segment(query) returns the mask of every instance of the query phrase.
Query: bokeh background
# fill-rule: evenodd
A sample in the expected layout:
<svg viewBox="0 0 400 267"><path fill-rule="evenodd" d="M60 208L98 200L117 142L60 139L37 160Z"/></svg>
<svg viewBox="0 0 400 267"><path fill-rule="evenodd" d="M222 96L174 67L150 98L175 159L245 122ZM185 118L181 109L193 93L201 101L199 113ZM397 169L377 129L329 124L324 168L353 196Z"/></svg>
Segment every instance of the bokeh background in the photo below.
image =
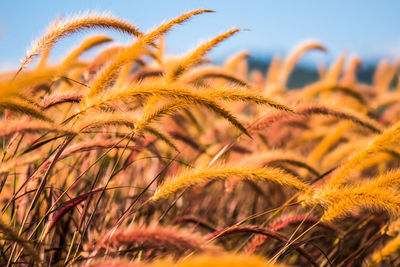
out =
<svg viewBox="0 0 400 267"><path fill-rule="evenodd" d="M216 61L221 61L227 56L237 51L246 50L251 52L250 67L266 69L272 55L279 54L283 56L297 43L306 39L318 39L330 49L326 55L315 51L302 59L297 70L303 75L314 75L317 64L327 64L337 57L344 50L350 55L356 54L362 58L363 66L359 74L361 80L368 80L375 64L380 59L397 60L400 54L400 1L337 0L333 1L238 1L234 0L170 1L102 0L36 1L18 0L8 1L2 0L0 8L0 70L16 68L31 42L42 34L51 21L60 16L64 17L87 11L109 12L136 25L143 31L152 28L161 22L187 11L200 8L212 9L217 12L194 17L190 22L176 28L167 37L167 51L174 54L183 53L195 46L202 40L206 40L231 28L236 27L250 30L239 33L216 48L209 56ZM77 44L88 31L73 37L64 39L56 45L51 58L58 58L72 46ZM115 39L122 43L130 41L128 36L109 32Z"/></svg>

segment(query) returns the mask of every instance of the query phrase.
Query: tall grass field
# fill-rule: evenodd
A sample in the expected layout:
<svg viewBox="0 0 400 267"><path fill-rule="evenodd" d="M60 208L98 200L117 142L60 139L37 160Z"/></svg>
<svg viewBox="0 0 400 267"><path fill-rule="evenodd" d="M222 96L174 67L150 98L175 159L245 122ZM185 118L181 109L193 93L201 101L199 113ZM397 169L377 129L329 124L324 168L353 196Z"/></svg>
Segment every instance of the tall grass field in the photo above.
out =
<svg viewBox="0 0 400 267"><path fill-rule="evenodd" d="M18 68L0 73L0 266L182 266L400 266L400 87L398 62L381 60L377 66L371 84L359 82L356 74L362 59L342 53L330 66L318 68L319 79L301 88L289 89L287 85L299 59L310 51L326 52L326 45L312 39L298 44L284 58L274 57L266 73L248 68L248 53L239 51L216 66L207 55L216 46L223 46L231 36L241 34L242 29L230 29L179 56L165 54L165 35L198 16L211 16L211 10L195 10L166 21L146 33L129 22L109 15L93 13L55 20L42 35L32 43ZM53 63L48 60L54 45L79 32L89 34ZM91 32L100 29L117 31L130 37L130 43L117 45L111 37ZM91 57L83 55L92 49Z"/></svg>

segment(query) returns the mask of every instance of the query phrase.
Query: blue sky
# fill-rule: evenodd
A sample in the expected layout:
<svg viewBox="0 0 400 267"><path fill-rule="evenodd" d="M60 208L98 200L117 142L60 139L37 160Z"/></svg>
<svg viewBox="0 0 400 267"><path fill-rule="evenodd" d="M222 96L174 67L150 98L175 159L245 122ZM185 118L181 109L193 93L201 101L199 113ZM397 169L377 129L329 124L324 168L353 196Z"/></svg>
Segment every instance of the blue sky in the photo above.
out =
<svg viewBox="0 0 400 267"><path fill-rule="evenodd" d="M260 0L256 1L194 0L167 1L133 0L78 0L60 1L40 0L34 1L24 0L0 1L0 69L17 65L32 41L42 34L49 23L60 15L65 16L91 10L107 11L136 25L143 31L150 29L167 19L172 18L186 11L201 8L213 9L217 13L205 14L194 18L184 25L178 27L167 36L167 50L172 53L181 53L214 36L234 27L252 29L240 33L223 43L212 52L211 57L221 58L240 50L247 50L255 54L266 55L275 52L283 54L295 44L305 39L318 39L330 49L328 55L311 55L310 58L320 60L329 60L337 56L344 49L350 54L356 53L367 61L383 57L394 60L400 53L400 1L337 0L333 1L292 1L282 0L278 1ZM83 33L64 39L56 46L53 57L57 58L84 37ZM111 33L116 40L122 42L129 40L125 35Z"/></svg>

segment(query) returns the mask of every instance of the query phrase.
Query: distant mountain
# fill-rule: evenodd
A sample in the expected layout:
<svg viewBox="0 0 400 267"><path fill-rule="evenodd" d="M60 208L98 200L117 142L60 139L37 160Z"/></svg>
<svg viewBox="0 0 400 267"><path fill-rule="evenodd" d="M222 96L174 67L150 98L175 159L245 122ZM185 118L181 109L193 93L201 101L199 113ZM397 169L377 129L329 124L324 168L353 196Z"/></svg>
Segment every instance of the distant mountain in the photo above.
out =
<svg viewBox="0 0 400 267"><path fill-rule="evenodd" d="M291 75L288 82L288 88L297 88L302 87L312 82L318 81L319 77L318 73L316 69L312 67L304 65L298 65L294 70ZM373 74L375 70L376 65L371 63L359 70L357 74L358 80L361 82L370 84L372 81ZM249 70L255 70L255 69L259 70L263 73L266 73L267 69L269 68L270 62L269 60L265 60L253 57L250 57L248 61L249 66Z"/></svg>

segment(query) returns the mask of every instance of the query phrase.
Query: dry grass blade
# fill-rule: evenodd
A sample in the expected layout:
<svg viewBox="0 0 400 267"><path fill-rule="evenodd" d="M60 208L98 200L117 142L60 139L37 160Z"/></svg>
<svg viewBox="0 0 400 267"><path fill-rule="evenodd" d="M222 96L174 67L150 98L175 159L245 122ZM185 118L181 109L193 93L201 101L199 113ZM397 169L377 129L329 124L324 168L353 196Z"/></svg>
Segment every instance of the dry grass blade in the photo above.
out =
<svg viewBox="0 0 400 267"><path fill-rule="evenodd" d="M169 135L164 134L159 131L159 130L155 128L150 126L146 126L144 129L144 131L149 133L155 136L160 140L167 144L168 146L172 148L176 151L179 151L177 147L173 141L169 136Z"/></svg>
<svg viewBox="0 0 400 267"><path fill-rule="evenodd" d="M90 131L90 129L108 126L122 125L134 129L136 120L132 119L133 115L125 114L114 112L112 113L103 113L92 115L94 114L88 114L89 116L84 117L74 125L74 129L79 132Z"/></svg>
<svg viewBox="0 0 400 267"><path fill-rule="evenodd" d="M169 181L164 183L161 187L158 188L152 199L157 200L161 198L165 198L178 191L212 179L219 179L226 180L235 177L257 181L271 181L286 186L290 186L302 191L309 191L310 189L309 185L305 184L295 177L279 169L266 167L262 168L249 168L234 166L217 166L215 167L205 168L197 170L188 170L183 172Z"/></svg>
<svg viewBox="0 0 400 267"><path fill-rule="evenodd" d="M400 181L400 170L398 169L394 170L388 171L371 179L371 186L376 187L395 187L399 185Z"/></svg>
<svg viewBox="0 0 400 267"><path fill-rule="evenodd" d="M179 101L173 101L162 106L149 111L145 112L137 122L135 132L139 133L153 122L168 114L171 114L175 112L180 109L182 109L188 106L190 104L177 100Z"/></svg>
<svg viewBox="0 0 400 267"><path fill-rule="evenodd" d="M240 86L249 87L249 86L246 81L238 77L223 69L215 67L199 67L183 76L181 79L184 82L190 83L194 83L195 84L200 82L204 79L212 78L223 79L227 81L231 82Z"/></svg>
<svg viewBox="0 0 400 267"><path fill-rule="evenodd" d="M372 259L371 259L373 263L379 263L390 257L392 255L396 253L400 248L400 235L397 236L384 245L384 247L377 251L372 255Z"/></svg>
<svg viewBox="0 0 400 267"><path fill-rule="evenodd" d="M241 31L238 29L233 29L223 34L219 35L211 40L202 44L191 53L187 56L183 58L173 70L168 74L167 79L171 80L175 80L178 77L190 67L197 63L204 55L221 42L238 32Z"/></svg>
<svg viewBox="0 0 400 267"><path fill-rule="evenodd" d="M226 70L231 72L234 71L240 61L247 59L250 55L248 52L244 51L233 55L226 60L224 64L224 67Z"/></svg>
<svg viewBox="0 0 400 267"><path fill-rule="evenodd" d="M313 114L316 114L332 116L339 119L349 120L372 131L376 133L380 133L382 132L381 128L378 123L367 117L359 113L350 110L335 108L327 106L317 105L312 106L307 106L299 108L295 111L298 113L305 116Z"/></svg>
<svg viewBox="0 0 400 267"><path fill-rule="evenodd" d="M345 61L346 55L345 53L342 53L338 58L332 65L328 71L324 79L325 82L329 84L334 84L338 82L339 78L340 75Z"/></svg>
<svg viewBox="0 0 400 267"><path fill-rule="evenodd" d="M340 193L337 198L334 198L335 203L329 205L327 209L321 219L321 221L330 221L350 213L356 209L361 208L373 210L382 210L387 212L393 215L398 215L400 206L400 196L396 190L390 190L386 189L385 191L379 190L379 188L374 189L369 187L356 190L357 189L347 191L342 189L337 189Z"/></svg>
<svg viewBox="0 0 400 267"><path fill-rule="evenodd" d="M353 56L350 60L346 69L343 74L343 76L340 82L342 84L350 86L356 84L357 78L356 74L357 70L361 67L362 63L360 58L356 56Z"/></svg>
<svg viewBox="0 0 400 267"><path fill-rule="evenodd" d="M234 227L218 231L209 235L209 239L216 237L216 236L220 237L233 234L242 233L251 233L260 234L266 237L270 237L279 241L283 242L287 242L288 239L283 235L275 231L269 229L252 226L238 226ZM310 255L304 250L300 248L295 248L298 252L308 260L311 265L316 266L318 266L316 262L314 261L312 256Z"/></svg>
<svg viewBox="0 0 400 267"><path fill-rule="evenodd" d="M43 157L40 155L32 155L30 156L18 158L4 162L0 165L0 174L6 173L10 171L15 168L26 165L26 164L30 164L41 159Z"/></svg>
<svg viewBox="0 0 400 267"><path fill-rule="evenodd" d="M275 164L280 163L287 164L300 167L306 169L318 177L320 174L316 168L306 161L302 155L297 155L297 154L275 149L275 150L258 153L253 153L241 162L245 164L251 164L259 166L262 166L266 164Z"/></svg>
<svg viewBox="0 0 400 267"><path fill-rule="evenodd" d="M276 122L282 121L291 117L299 116L321 115L330 116L342 120L347 120L366 128L372 131L377 133L381 133L381 127L378 123L371 119L360 113L356 112L346 109L324 105L308 105L295 108L295 112L293 113L279 112L273 113L261 119L254 124L250 127L250 131L252 132L263 129L268 127L272 124Z"/></svg>
<svg viewBox="0 0 400 267"><path fill-rule="evenodd" d="M51 132L70 135L76 134L76 132L61 126L43 122L35 120L28 121L24 120L20 121L14 120L8 120L7 122L1 121L0 124L0 136L5 137L3 136L8 136L17 133L44 133Z"/></svg>
<svg viewBox="0 0 400 267"><path fill-rule="evenodd" d="M244 266L253 267L283 267L286 265L274 264L269 264L265 263L265 259L258 256L253 256L229 253L221 253L217 254L206 254L194 255L187 258L177 263L170 260L157 260L151 263L135 263L129 262L125 260L120 260L116 259L111 261L105 261L96 263L89 266L94 267L107 267L105 266L116 267L118 266L123 267L136 267L140 266L147 267L200 267L204 266L215 267L240 267Z"/></svg>
<svg viewBox="0 0 400 267"><path fill-rule="evenodd" d="M20 237L20 235L12 228L1 220L0 221L0 229L3 234L8 239L17 243L25 249L36 263L37 263L41 266L45 266L43 261L40 257L37 251L30 243L30 242Z"/></svg>
<svg viewBox="0 0 400 267"><path fill-rule="evenodd" d="M89 37L82 42L80 46L70 52L66 57L60 64L61 67L64 68L68 67L71 63L77 59L82 53L96 46L109 42L111 42L113 39L107 36L101 35L95 35L90 37Z"/></svg>
<svg viewBox="0 0 400 267"><path fill-rule="evenodd" d="M97 98L92 98L87 104L86 109L97 106L100 106L105 103L119 100L126 97L153 96L160 96L179 100L189 104L194 104L203 106L209 109L228 120L228 121L242 132L249 136L247 129L237 120L235 116L221 106L215 101L208 97L201 94L192 92L181 88L177 88L173 85L171 86L161 83L162 84L157 83L149 86L139 85L129 89L117 90L108 92L108 94ZM80 111L85 112L85 109Z"/></svg>
<svg viewBox="0 0 400 267"><path fill-rule="evenodd" d="M310 50L314 50L314 49L326 52L326 50L325 46L320 43L316 41L312 40L313 41L306 41L300 44L293 49L293 50L285 60L281 68L279 75L279 81L282 86L285 86L290 74L293 70L295 65L301 56L306 52Z"/></svg>
<svg viewBox="0 0 400 267"><path fill-rule="evenodd" d="M217 97L226 100L235 101L252 102L256 104L263 105L268 105L274 108L290 112L294 112L291 108L283 104L277 102L261 95L255 93L249 90L244 90L238 89L234 90L230 89L223 89L225 88L219 89L215 88L207 91L204 91L203 94L213 98Z"/></svg>
<svg viewBox="0 0 400 267"><path fill-rule="evenodd" d="M383 151L389 148L396 143L397 143L400 137L400 123L397 123L392 127L386 130L380 135L371 140L365 149L355 153L336 171L334 175L329 182L329 186L337 186L345 182L346 182L348 174L363 161L367 159L372 155L379 152Z"/></svg>
<svg viewBox="0 0 400 267"><path fill-rule="evenodd" d="M2 99L0 102L0 110L8 110L25 115L44 121L48 121L48 122L52 121L38 106L31 103L22 99L15 97L11 98Z"/></svg>
<svg viewBox="0 0 400 267"><path fill-rule="evenodd" d="M101 248L109 250L117 249L121 247L126 247L132 249L136 248L149 250L150 249L167 250L174 253L179 254L189 251L195 251L199 252L216 250L211 246L206 244L206 241L199 235L189 233L185 231L170 227L151 226L149 227L134 227L117 231L110 236L106 235L99 240L96 246L98 251Z"/></svg>
<svg viewBox="0 0 400 267"><path fill-rule="evenodd" d="M145 51L146 46L150 44L155 41L155 39L169 31L173 27L184 22L194 15L198 15L207 12L212 12L209 10L197 10L190 12L186 13L168 22L161 25L154 30L148 33L141 36L133 45L122 50L117 56L97 77L93 83L87 97L90 99L92 97L99 93L114 80L121 67L128 63L128 62L133 61L141 56Z"/></svg>
<svg viewBox="0 0 400 267"><path fill-rule="evenodd" d="M47 109L54 106L64 103L78 103L82 100L82 95L79 93L65 93L61 94L57 93L46 97L42 100L40 104L43 109Z"/></svg>
<svg viewBox="0 0 400 267"><path fill-rule="evenodd" d="M22 69L36 56L47 48L51 46L55 43L60 39L66 36L84 29L94 28L98 28L115 29L119 31L134 35L135 36L140 36L141 32L134 26L126 22L108 15L104 14L84 14L82 15L63 20L53 24L50 27L44 35L32 44L31 48L28 52L26 57L22 60L21 69Z"/></svg>

